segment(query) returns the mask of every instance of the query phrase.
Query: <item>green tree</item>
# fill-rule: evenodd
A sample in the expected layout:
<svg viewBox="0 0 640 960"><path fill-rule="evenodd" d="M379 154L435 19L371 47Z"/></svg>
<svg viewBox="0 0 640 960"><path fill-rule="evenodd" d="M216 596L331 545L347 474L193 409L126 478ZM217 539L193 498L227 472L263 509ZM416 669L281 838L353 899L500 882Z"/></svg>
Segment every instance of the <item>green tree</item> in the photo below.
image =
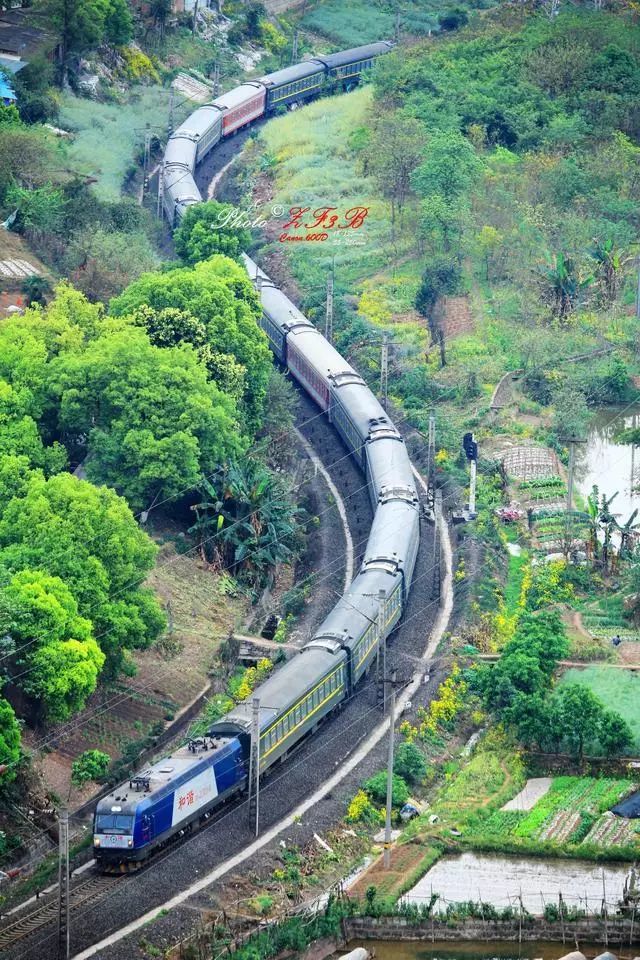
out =
<svg viewBox="0 0 640 960"><path fill-rule="evenodd" d="M361 155L365 172L373 177L382 195L390 202L392 223L395 223L396 212L401 212L411 192L411 176L419 162L426 139L425 128L420 121L388 111L385 115L374 120L368 142Z"/></svg>
<svg viewBox="0 0 640 960"><path fill-rule="evenodd" d="M62 580L70 590L77 604L79 616L92 622L94 635L107 658L105 667L112 676L123 664L127 649L149 646L166 624L154 595L141 586L153 563L157 549L148 536L140 530L126 502L109 489L95 487L64 472L46 480L38 470L21 479L20 488L5 506L0 521L0 562L10 574L29 569L43 571Z"/></svg>
<svg viewBox="0 0 640 960"><path fill-rule="evenodd" d="M396 751L394 761L394 772L401 776L406 780L412 783L420 783L424 778L427 772L427 766L425 758L419 748L414 743L404 742L399 745Z"/></svg>
<svg viewBox="0 0 640 960"><path fill-rule="evenodd" d="M245 228L238 225L242 217L242 213L231 205L212 200L190 206L174 236L175 247L179 257L186 263L193 265L216 254L222 254L238 261L241 253L248 248L251 242L251 233Z"/></svg>
<svg viewBox="0 0 640 960"><path fill-rule="evenodd" d="M81 787L90 781L98 781L107 771L111 763L111 759L109 755L97 749L90 749L85 751L73 761L71 779L72 784L77 787Z"/></svg>
<svg viewBox="0 0 640 960"><path fill-rule="evenodd" d="M523 694L529 697L542 694L546 689L546 679L537 657L517 649L512 653L504 655L493 667L485 669L480 678L481 690L486 708L499 717L512 706L517 696Z"/></svg>
<svg viewBox="0 0 640 960"><path fill-rule="evenodd" d="M131 37L133 24L126 0L37 0L34 7L43 13L49 26L60 41L60 51L59 60L61 71L61 83L66 76L70 55L78 55L95 48L104 42L119 45L126 43Z"/></svg>
<svg viewBox="0 0 640 960"><path fill-rule="evenodd" d="M38 712L49 720L63 720L83 706L88 696L94 691L105 657L92 635L92 623L78 615L78 606L69 589L61 579L36 570L23 570L15 575L3 590L1 633L11 637L15 651L7 669L14 683L23 688L37 706Z"/></svg>
<svg viewBox="0 0 640 960"><path fill-rule="evenodd" d="M39 235L48 234L53 234L59 231L62 225L64 199L61 191L49 184L33 189L24 188L16 185L7 192L6 203L18 210L18 215L15 227L19 230L29 230Z"/></svg>
<svg viewBox="0 0 640 960"><path fill-rule="evenodd" d="M598 737L603 711L602 702L585 684L568 684L560 690L560 698L565 731L565 738L577 758L582 761L586 744L595 742Z"/></svg>
<svg viewBox="0 0 640 960"><path fill-rule="evenodd" d="M614 711L606 710L601 715L598 731L598 739L606 756L614 756L622 754L634 747L634 737L628 724L620 714Z"/></svg>
<svg viewBox="0 0 640 960"><path fill-rule="evenodd" d="M244 390L241 407L246 435L253 433L259 427L272 363L266 339L257 322L260 315L258 299L245 270L224 256L216 256L191 268L181 268L157 274L147 274L134 283L110 304L111 312L118 317L133 314L143 303L157 313L169 307L184 311L206 325L207 343L214 354L230 356L245 369Z"/></svg>
<svg viewBox="0 0 640 960"><path fill-rule="evenodd" d="M74 229L72 241L69 245L64 262L74 286L92 301L106 301L122 292L125 287L146 272L157 269L159 261L147 234L142 230L108 230L94 224L81 230ZM65 231L70 227L68 220L65 224Z"/></svg>
<svg viewBox="0 0 640 960"><path fill-rule="evenodd" d="M21 755L21 744L20 727L13 709L6 699L0 697L0 788L15 779L16 773L16 767Z"/></svg>
<svg viewBox="0 0 640 960"><path fill-rule="evenodd" d="M611 237L604 240L595 237L589 252L596 265L596 277L605 304L610 304L616 300L618 292L623 269L626 261L622 252L617 249Z"/></svg>
<svg viewBox="0 0 640 960"><path fill-rule="evenodd" d="M427 318L433 343L439 346L441 366L444 367L446 363L446 348L444 331L436 315L436 305L440 298L458 292L461 282L461 272L459 264L450 258L443 257L432 259L425 268L415 300L415 306L419 313Z"/></svg>
<svg viewBox="0 0 640 960"><path fill-rule="evenodd" d="M135 509L149 508L154 502L183 495L196 486L201 475L210 473L230 456L241 453L244 446L237 421L234 401L207 379L207 371L190 346L161 349L153 346L143 330L129 327L121 331L106 332L88 345L84 353L62 356L55 365L60 394L59 422L62 433L71 449L87 456L87 476L93 480L110 484L123 493Z"/></svg>
<svg viewBox="0 0 640 960"><path fill-rule="evenodd" d="M146 331L152 344L159 347L171 347L186 343L200 351L207 344L207 332L205 322L195 317L187 310L171 307L155 310L147 304L143 304L131 314L130 319L135 325L143 327Z"/></svg>
<svg viewBox="0 0 640 960"><path fill-rule="evenodd" d="M472 184L480 177L484 165L469 140L457 130L444 130L433 134L427 144L424 161L415 169L411 179L413 186L420 197L427 197L434 194L442 196L449 203L467 193Z"/></svg>
<svg viewBox="0 0 640 960"><path fill-rule="evenodd" d="M534 614L526 613L520 618L515 636L505 647L503 655L508 657L519 651L537 658L540 669L550 679L555 671L558 661L568 656L570 646L565 627L558 613L554 611L542 611Z"/></svg>
<svg viewBox="0 0 640 960"><path fill-rule="evenodd" d="M364 787L365 791L376 801L380 803L386 803L387 777L386 771L381 771L365 782ZM402 807L407 801L409 797L409 790L406 781L400 776L394 773L392 777L392 805L395 807Z"/></svg>

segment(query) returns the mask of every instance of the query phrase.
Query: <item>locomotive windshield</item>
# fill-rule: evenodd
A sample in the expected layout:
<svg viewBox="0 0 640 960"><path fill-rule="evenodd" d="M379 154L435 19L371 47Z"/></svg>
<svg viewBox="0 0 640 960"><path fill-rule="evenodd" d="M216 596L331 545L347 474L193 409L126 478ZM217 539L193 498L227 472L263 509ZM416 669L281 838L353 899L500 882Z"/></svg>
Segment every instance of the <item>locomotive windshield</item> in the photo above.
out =
<svg viewBox="0 0 640 960"><path fill-rule="evenodd" d="M108 833L128 834L132 834L133 821L133 817L123 815L105 814L96 816L95 833L110 834Z"/></svg>

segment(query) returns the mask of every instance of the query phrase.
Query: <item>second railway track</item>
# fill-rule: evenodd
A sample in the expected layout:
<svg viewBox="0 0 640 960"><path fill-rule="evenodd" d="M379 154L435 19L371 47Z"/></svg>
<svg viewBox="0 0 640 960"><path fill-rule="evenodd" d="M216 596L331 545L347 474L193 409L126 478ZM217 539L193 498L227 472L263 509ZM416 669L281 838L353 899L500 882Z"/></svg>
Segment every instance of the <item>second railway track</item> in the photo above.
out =
<svg viewBox="0 0 640 960"><path fill-rule="evenodd" d="M58 917L58 894L56 890L44 904L20 917L7 926L0 930L0 953L14 946L20 941L29 936L39 929L49 927ZM94 875L71 888L69 905L70 913L99 901L122 879L118 876L102 876Z"/></svg>

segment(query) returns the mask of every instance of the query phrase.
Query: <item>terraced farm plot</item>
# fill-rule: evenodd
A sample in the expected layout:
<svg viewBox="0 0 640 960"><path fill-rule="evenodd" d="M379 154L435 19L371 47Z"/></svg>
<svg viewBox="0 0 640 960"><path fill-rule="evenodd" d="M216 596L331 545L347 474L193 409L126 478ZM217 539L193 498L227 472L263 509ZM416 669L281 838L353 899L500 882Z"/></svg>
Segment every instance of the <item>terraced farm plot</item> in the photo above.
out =
<svg viewBox="0 0 640 960"><path fill-rule="evenodd" d="M561 685L579 683L587 685L603 702L609 708L614 709L621 713L629 725L634 737L634 746L636 751L640 749L640 676L634 672L604 665L593 665L583 668L568 669L562 676Z"/></svg>
<svg viewBox="0 0 640 960"><path fill-rule="evenodd" d="M558 777L553 780L550 791L536 803L530 811L498 811L477 828L475 839L481 845L509 849L515 846L533 850L537 848L580 851L582 846L586 857L594 847L610 850L614 847L640 850L640 821L623 820L608 812L614 804L638 786L631 780L602 778Z"/></svg>

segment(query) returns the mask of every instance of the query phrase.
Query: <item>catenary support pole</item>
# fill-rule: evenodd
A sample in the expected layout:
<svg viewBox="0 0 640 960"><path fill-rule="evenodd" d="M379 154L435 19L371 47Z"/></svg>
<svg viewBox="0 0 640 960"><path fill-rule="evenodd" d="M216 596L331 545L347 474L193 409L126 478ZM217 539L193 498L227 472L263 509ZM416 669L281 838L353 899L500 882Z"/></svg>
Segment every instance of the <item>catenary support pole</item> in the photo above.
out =
<svg viewBox="0 0 640 960"><path fill-rule="evenodd" d="M394 747L395 703L395 694L396 672L394 669L391 678L391 690L389 699L390 705L390 716L387 773L386 809L385 824L384 857L384 868L389 870L390 864L391 840L391 820L393 777Z"/></svg>
<svg viewBox="0 0 640 960"><path fill-rule="evenodd" d="M255 836L259 836L259 804L260 772L260 699L256 696L252 701L252 717L249 778L249 806L250 818L255 821Z"/></svg>
<svg viewBox="0 0 640 960"><path fill-rule="evenodd" d="M59 838L58 905L58 954L59 960L69 960L70 954L69 891L70 880L69 857L69 821L68 810L65 806L60 809L58 818Z"/></svg>

